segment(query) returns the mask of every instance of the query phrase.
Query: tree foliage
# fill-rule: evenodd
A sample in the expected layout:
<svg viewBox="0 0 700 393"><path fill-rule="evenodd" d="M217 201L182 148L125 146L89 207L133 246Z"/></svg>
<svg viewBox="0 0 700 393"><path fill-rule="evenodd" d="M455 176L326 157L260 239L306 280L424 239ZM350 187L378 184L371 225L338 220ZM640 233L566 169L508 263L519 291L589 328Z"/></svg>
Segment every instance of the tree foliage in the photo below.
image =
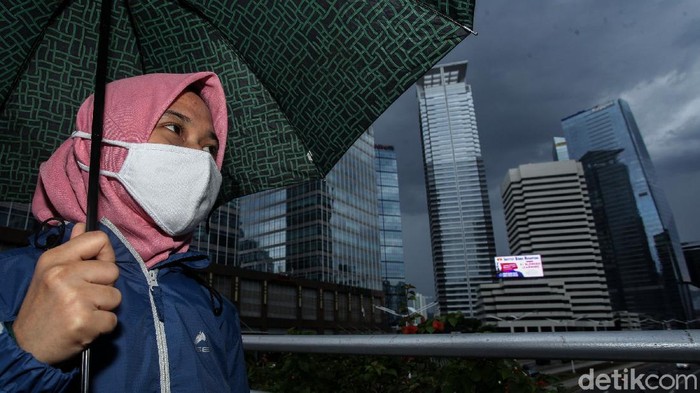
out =
<svg viewBox="0 0 700 393"><path fill-rule="evenodd" d="M535 378L528 377L517 361L506 359L482 359L422 357L339 355L281 353L247 353L249 378L252 388L270 392L308 393L325 392L345 393L358 392L405 393L411 392L432 393L456 392L475 393L525 393L558 392L562 388L552 385L556 382L550 377L542 375ZM404 334L480 333L489 331L489 326L482 326L478 320L466 318L457 312L418 322L414 316L407 316L401 329Z"/></svg>

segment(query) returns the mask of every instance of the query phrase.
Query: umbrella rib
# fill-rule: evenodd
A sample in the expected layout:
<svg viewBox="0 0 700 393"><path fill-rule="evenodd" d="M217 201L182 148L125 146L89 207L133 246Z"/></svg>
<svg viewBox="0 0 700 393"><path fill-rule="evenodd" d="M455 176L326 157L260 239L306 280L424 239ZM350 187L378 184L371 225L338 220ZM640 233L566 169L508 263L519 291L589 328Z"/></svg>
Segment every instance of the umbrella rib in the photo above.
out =
<svg viewBox="0 0 700 393"><path fill-rule="evenodd" d="M233 44L226 36L222 30L215 24L199 9L193 4L187 0L174 0L198 16L212 28L220 33L223 41L229 49L237 55L245 65L251 69L253 69L243 55L242 57ZM280 112L293 129L298 137L297 127L291 122L286 113L286 112L280 109ZM316 171L319 178L323 178L323 171L315 162L311 161L312 164ZM304 143L303 139L299 137L299 141L308 155L310 152L313 156L313 153L309 147ZM271 93L270 95L271 98L279 109L281 106L276 98ZM270 89L261 81L260 82L269 93Z"/></svg>
<svg viewBox="0 0 700 393"><path fill-rule="evenodd" d="M17 67L17 73L11 84L6 97L0 105L0 111L4 111L6 105L10 98L11 94L16 88L22 76L29 65L34 54L43 40L45 33L58 17L67 7L71 0L64 0L59 5L48 20L37 37L32 44L30 51L24 59L20 67Z"/></svg>

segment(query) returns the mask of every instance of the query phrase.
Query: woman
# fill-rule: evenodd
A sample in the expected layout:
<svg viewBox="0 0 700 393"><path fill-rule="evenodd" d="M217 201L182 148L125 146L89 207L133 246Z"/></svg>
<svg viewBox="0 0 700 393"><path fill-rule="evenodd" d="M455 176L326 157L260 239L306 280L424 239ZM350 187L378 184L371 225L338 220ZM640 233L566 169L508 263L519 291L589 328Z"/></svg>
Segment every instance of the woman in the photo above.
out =
<svg viewBox="0 0 700 393"><path fill-rule="evenodd" d="M237 312L233 305L205 286L197 278L195 271L209 265L206 256L188 251L193 231L211 210L221 183L221 169L228 125L224 91L216 74L206 72L190 74L151 74L117 81L107 84L98 212L101 231L84 233L90 140L93 97L88 98L77 112L77 130L41 167L32 210L37 219L48 223L50 228L32 239L29 247L10 251L0 256L0 321L4 321L0 342L0 391L62 391L74 388L79 378L75 360L87 345L92 349L91 386L95 392L158 391L165 392L220 391L237 392L248 391Z"/></svg>

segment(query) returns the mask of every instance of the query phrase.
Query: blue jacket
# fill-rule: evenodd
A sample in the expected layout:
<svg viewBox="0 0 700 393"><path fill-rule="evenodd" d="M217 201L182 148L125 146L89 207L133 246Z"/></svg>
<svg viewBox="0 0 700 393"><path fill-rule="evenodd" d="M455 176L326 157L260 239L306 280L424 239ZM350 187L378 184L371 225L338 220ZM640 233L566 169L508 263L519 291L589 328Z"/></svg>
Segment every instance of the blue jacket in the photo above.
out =
<svg viewBox="0 0 700 393"><path fill-rule="evenodd" d="M192 252L175 254L149 270L112 225L105 221L101 229L109 235L121 273L115 285L122 293L122 304L115 310L119 323L112 333L99 337L91 346L91 392L249 392L237 311L232 303L220 297L196 280L192 272L207 266L209 262L205 255ZM0 392L57 392L73 390L78 385L79 371L75 366L58 368L38 361L30 354L20 349L6 331L0 332ZM30 282L36 262L43 252L31 238L31 246L0 253L0 321L7 322L15 319ZM45 244L47 235L58 233L55 228L39 235L38 244ZM68 224L62 241L67 241L72 225Z"/></svg>

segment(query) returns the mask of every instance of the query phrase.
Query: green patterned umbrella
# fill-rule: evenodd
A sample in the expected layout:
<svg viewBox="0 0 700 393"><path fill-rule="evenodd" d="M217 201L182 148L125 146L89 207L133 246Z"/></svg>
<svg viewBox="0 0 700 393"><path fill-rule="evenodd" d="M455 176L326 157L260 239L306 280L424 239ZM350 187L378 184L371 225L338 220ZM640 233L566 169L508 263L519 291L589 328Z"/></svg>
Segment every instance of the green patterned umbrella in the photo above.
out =
<svg viewBox="0 0 700 393"><path fill-rule="evenodd" d="M475 0L113 0L107 80L155 72L190 72L208 70L218 73L227 93L230 129L224 166L223 200L324 176L362 133L403 92L470 32ZM35 186L37 166L73 131L75 114L81 102L94 90L100 2L93 0L1 0L0 11L0 200L28 202Z"/></svg>

